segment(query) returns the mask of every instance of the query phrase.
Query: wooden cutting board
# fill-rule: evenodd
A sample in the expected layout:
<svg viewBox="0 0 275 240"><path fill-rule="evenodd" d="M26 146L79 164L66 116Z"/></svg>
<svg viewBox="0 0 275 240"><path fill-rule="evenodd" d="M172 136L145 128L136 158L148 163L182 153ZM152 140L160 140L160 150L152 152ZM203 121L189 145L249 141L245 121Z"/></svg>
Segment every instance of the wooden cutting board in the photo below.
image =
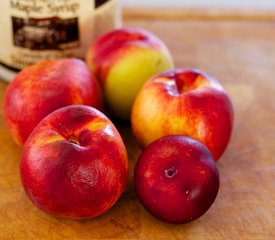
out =
<svg viewBox="0 0 275 240"><path fill-rule="evenodd" d="M221 185L217 199L208 212L198 220L184 225L175 225L164 223L156 219L146 212L138 201L133 190L133 171L136 160L140 152L131 134L129 126L120 124L118 126L127 146L130 165L130 177L126 191L118 202L110 211L98 218L84 221L60 219L48 215L42 212L33 205L26 196L20 182L18 167L21 149L14 144L4 124L2 107L3 97L7 84L0 80L0 99L1 103L0 114L0 239L128 239L230 239L239 240L254 239L260 240L275 239L275 96L275 22L266 18L227 18L207 18L203 17L180 17L170 18L160 16L148 17L126 17L125 26L135 26L145 28L157 34L170 48L178 68L189 67L195 67L207 72L219 79L229 94L233 102L235 113L235 122L231 141L226 151L218 163L218 167L220 171Z"/></svg>

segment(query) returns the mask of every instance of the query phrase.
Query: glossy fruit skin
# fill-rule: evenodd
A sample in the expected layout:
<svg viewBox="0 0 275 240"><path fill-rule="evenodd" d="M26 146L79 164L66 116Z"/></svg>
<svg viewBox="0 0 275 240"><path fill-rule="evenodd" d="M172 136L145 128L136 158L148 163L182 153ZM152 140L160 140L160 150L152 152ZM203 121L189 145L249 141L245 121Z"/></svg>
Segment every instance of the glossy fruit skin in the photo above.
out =
<svg viewBox="0 0 275 240"><path fill-rule="evenodd" d="M216 198L219 188L219 174L214 160L208 149L201 143L189 137L177 135L170 135L157 140L148 146L143 152L139 158L135 168L134 183L136 193L141 203L152 215L161 220L172 223L185 223L196 219L203 215L210 207Z"/></svg>
<svg viewBox="0 0 275 240"><path fill-rule="evenodd" d="M111 208L116 202L124 191L128 177L128 163L126 150L121 137L115 127L107 117L102 113L94 108L81 105L72 105L57 110L50 114L40 122L29 137L24 146L20 164L20 174L22 183L27 194L30 199L37 207L50 214L59 217L78 219L92 218L101 215Z"/></svg>
<svg viewBox="0 0 275 240"><path fill-rule="evenodd" d="M153 77L145 83L136 98L132 110L131 121L133 133L139 144L143 148L155 140L164 136L176 134L189 136L198 140L205 144L210 150L215 160L218 160L225 150L229 142L233 126L233 107L230 98L218 81L204 72L194 69L178 69L175 70L163 72Z"/></svg>
<svg viewBox="0 0 275 240"><path fill-rule="evenodd" d="M102 95L99 83L96 79L90 72L86 64L82 60L71 58L65 58L67 59L48 60L37 63L26 68L17 74L15 78L10 84L5 92L4 103L4 115L8 129L16 143L22 146L33 129L42 119L50 113L59 108L73 104L83 104L92 106L99 109L103 109L103 104Z"/></svg>
<svg viewBox="0 0 275 240"><path fill-rule="evenodd" d="M148 79L159 72L173 68L173 61L170 52L164 43L152 33L139 28L120 28L107 33L94 42L87 53L86 61L91 70L100 81L103 89L107 107L109 107L109 111L116 117L125 120L129 120L132 105L135 97L142 86Z"/></svg>

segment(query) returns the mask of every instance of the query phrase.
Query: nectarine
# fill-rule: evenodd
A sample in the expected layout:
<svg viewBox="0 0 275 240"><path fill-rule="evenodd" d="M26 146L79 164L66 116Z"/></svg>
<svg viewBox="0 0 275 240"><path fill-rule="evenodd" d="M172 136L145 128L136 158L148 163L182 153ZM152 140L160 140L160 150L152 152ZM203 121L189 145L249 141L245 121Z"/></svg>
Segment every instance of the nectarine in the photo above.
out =
<svg viewBox="0 0 275 240"><path fill-rule="evenodd" d="M18 73L15 78L8 87L5 94L4 105L4 116L8 127L14 140L20 145L23 145L29 135L36 125L47 115L57 109L72 104L83 104L92 106L101 109L102 107L102 96L100 86L96 79L90 72L87 66L83 61L76 59L59 59L57 60L46 60L30 66Z"/></svg>
<svg viewBox="0 0 275 240"><path fill-rule="evenodd" d="M205 144L210 150L215 160L219 159L229 142L233 125L233 108L230 98L219 82L207 74L195 69L180 69L163 72L153 77L145 83L136 98L133 106L131 120L133 133L141 147L145 147L158 138L168 135L177 134L189 136L198 140Z"/></svg>
<svg viewBox="0 0 275 240"><path fill-rule="evenodd" d="M113 115L124 120L129 120L132 105L137 93L145 82L152 76L164 70L173 69L173 62L169 51L166 46L161 40L151 33L142 29L134 28L120 28L107 33L94 42L88 51L86 61L91 70L100 81L103 89L107 106Z"/></svg>
<svg viewBox="0 0 275 240"><path fill-rule="evenodd" d="M82 105L73 105L61 108L53 112L43 119L35 128L25 143L20 163L20 173L22 182L26 192L29 197L35 205L46 212L55 216L80 219L96 217L104 213L114 205L124 190L128 176L128 165L126 149L120 135L113 124L105 115L94 108Z"/></svg>

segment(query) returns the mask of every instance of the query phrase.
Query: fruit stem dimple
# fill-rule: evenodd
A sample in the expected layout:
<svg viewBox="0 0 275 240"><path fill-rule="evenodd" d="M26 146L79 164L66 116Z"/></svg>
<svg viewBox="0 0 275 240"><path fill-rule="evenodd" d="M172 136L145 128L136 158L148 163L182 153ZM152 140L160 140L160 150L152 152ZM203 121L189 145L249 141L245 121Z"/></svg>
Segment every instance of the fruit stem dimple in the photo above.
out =
<svg viewBox="0 0 275 240"><path fill-rule="evenodd" d="M172 178L177 174L177 170L174 166L165 170L165 176L168 178Z"/></svg>
<svg viewBox="0 0 275 240"><path fill-rule="evenodd" d="M199 86L197 80L199 80L200 76L200 74L191 71L187 71L183 74L176 74L175 77L175 81L177 88L178 92L181 93L187 92L197 88Z"/></svg>
<svg viewBox="0 0 275 240"><path fill-rule="evenodd" d="M75 136L71 136L69 139L70 142L74 144L79 145L80 144L78 140Z"/></svg>

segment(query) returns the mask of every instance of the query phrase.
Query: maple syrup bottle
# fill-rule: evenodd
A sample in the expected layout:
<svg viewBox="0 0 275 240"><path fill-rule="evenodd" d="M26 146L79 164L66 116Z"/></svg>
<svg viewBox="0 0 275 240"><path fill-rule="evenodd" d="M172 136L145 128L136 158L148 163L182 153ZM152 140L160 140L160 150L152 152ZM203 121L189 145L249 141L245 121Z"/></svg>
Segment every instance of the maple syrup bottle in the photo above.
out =
<svg viewBox="0 0 275 240"><path fill-rule="evenodd" d="M61 0L57 1L51 0L46 1L42 0L29 1L25 0L9 0L0 2L0 20L1 24L0 33L1 44L0 47L0 79L11 81L16 73L20 70L29 65L45 59L54 59L64 57L76 57L84 59L87 49L96 38L108 31L120 26L121 22L120 5L118 0Z"/></svg>

